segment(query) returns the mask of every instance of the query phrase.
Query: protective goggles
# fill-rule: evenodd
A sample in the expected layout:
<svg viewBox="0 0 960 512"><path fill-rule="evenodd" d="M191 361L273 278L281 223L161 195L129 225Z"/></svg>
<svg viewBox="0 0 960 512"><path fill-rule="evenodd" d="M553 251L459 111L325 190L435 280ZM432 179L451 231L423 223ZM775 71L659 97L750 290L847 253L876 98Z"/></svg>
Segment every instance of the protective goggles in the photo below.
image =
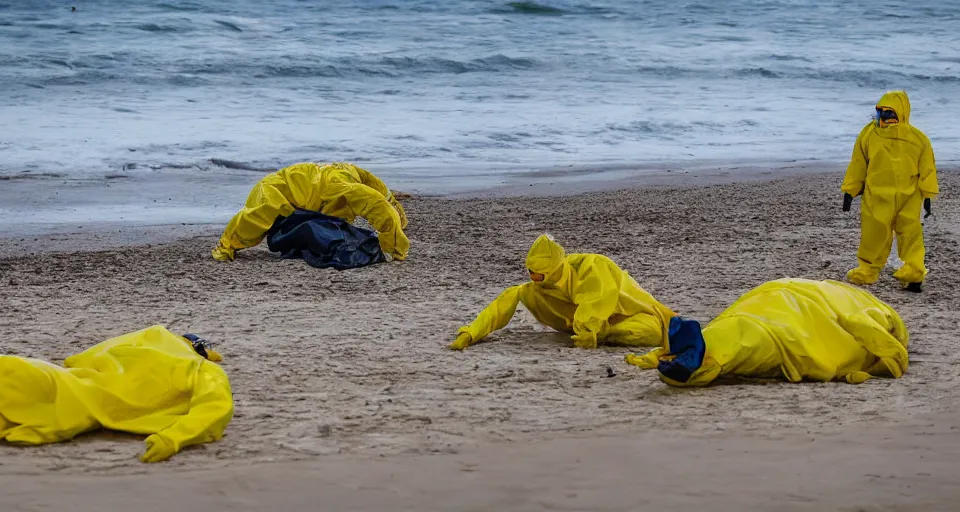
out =
<svg viewBox="0 0 960 512"><path fill-rule="evenodd" d="M203 357L208 359L209 357L207 350L209 346L209 342L206 340L194 334L189 333L182 336L190 342L196 352Z"/></svg>
<svg viewBox="0 0 960 512"><path fill-rule="evenodd" d="M891 109L877 107L876 110L876 116L877 120L882 122L897 121L898 117L895 111Z"/></svg>

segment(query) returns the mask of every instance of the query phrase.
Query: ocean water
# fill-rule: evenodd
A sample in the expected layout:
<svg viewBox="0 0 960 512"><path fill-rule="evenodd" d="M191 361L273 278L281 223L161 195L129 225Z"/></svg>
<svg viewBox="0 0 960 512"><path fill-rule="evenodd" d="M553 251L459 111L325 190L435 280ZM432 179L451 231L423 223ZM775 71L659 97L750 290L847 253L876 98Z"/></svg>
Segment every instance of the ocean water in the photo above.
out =
<svg viewBox="0 0 960 512"><path fill-rule="evenodd" d="M433 177L483 176L568 165L654 164L658 162L841 162L849 156L855 136L872 114L872 105L886 89L906 88L913 103L913 123L929 134L940 162L956 162L960 144L960 0L877 1L873 0L688 0L506 2L499 0L137 0L0 0L0 176L95 179L167 171L226 172L210 159L230 160L254 168L274 168L298 161L350 160L389 177L417 176L426 192Z"/></svg>

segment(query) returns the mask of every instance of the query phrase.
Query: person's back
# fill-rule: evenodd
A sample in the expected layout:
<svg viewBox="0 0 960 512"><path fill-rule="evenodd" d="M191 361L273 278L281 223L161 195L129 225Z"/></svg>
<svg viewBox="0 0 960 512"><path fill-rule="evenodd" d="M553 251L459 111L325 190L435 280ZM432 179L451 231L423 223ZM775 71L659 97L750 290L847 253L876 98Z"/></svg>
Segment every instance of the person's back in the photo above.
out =
<svg viewBox="0 0 960 512"><path fill-rule="evenodd" d="M632 316L638 314L656 314L662 317L665 321L675 315L673 311L659 302L647 291L626 271L622 269L609 257L599 254L582 253L568 255L567 260L578 276L578 281L582 283L587 282L587 277L580 272L582 267L595 268L602 265L616 270L615 275L619 276L619 300L614 314L622 316Z"/></svg>

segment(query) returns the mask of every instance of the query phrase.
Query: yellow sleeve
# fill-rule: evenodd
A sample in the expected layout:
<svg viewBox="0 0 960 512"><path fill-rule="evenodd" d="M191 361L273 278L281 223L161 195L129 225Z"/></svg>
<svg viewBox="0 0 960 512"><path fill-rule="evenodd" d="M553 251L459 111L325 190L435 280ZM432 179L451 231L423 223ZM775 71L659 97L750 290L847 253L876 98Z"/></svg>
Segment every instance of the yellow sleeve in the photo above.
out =
<svg viewBox="0 0 960 512"><path fill-rule="evenodd" d="M577 282L574 286L573 295L573 301L577 306L573 321L573 329L576 335L588 333L594 338L598 335L604 324L614 313L619 302L621 277L622 270L612 261L607 258L595 256L584 261L577 271Z"/></svg>
<svg viewBox="0 0 960 512"><path fill-rule="evenodd" d="M519 303L521 290L524 285L519 285L508 288L504 291L490 304L480 312L470 324L459 329L458 334L466 333L470 335L470 344L474 344L484 338L492 332L501 329L507 325L514 315Z"/></svg>
<svg viewBox="0 0 960 512"><path fill-rule="evenodd" d="M347 183L340 183L339 187L343 187L338 194L344 198L355 215L365 218L378 233L381 249L387 254L398 260L405 260L408 254L410 245L409 240L402 230L402 223L398 213L384 196L375 189L363 184Z"/></svg>
<svg viewBox="0 0 960 512"><path fill-rule="evenodd" d="M919 188L923 199L932 198L939 194L939 189L933 148L928 138L925 136L922 138L924 143L920 157L919 166Z"/></svg>
<svg viewBox="0 0 960 512"><path fill-rule="evenodd" d="M372 173L359 167L353 166L357 171L361 183L375 190L385 197L387 197L390 193L389 189L381 179Z"/></svg>
<svg viewBox="0 0 960 512"><path fill-rule="evenodd" d="M390 204L394 207L398 214L401 229L407 229L408 221L405 211L402 205L387 185L375 175L364 169L354 166L358 173L361 183L372 188L385 197Z"/></svg>
<svg viewBox="0 0 960 512"><path fill-rule="evenodd" d="M245 203L244 207L230 219L221 236L218 245L213 251L213 255L216 259L227 260L234 259L235 251L256 246L261 242L278 217L290 215L296 209L287 196L292 194L289 186L277 172L264 178L254 186Z"/></svg>
<svg viewBox="0 0 960 512"><path fill-rule="evenodd" d="M158 462L170 458L184 447L219 440L232 418L234 407L230 385L226 373L216 364L204 360L199 368L191 399L189 412L168 428L148 437L145 442L147 447L140 460L144 462Z"/></svg>
<svg viewBox="0 0 960 512"><path fill-rule="evenodd" d="M98 428L100 424L85 405L84 400L97 399L96 389L62 368L47 362L15 356L0 355L0 440L13 444L37 445L68 440L83 432Z"/></svg>
<svg viewBox="0 0 960 512"><path fill-rule="evenodd" d="M852 335L861 345L868 352L877 358L889 375L895 378L900 378L907 369L909 362L909 356L905 344L907 335L905 331L899 334L905 339L899 340L891 333L897 333L898 329L894 328L895 320L891 317L895 312L888 314L878 308L868 308L850 315L840 314L837 320L840 326ZM862 383L866 379L859 379L855 382L848 378L848 383ZM902 324L902 320L897 317L896 321Z"/></svg>
<svg viewBox="0 0 960 512"><path fill-rule="evenodd" d="M858 136L852 152L851 160L847 168L845 176L841 187L841 191L855 197L860 195L864 189L868 164L865 142L867 134L872 126L868 124L861 132Z"/></svg>
<svg viewBox="0 0 960 512"><path fill-rule="evenodd" d="M660 358L668 355L668 350L664 347L657 347L642 355L632 353L625 355L625 361L629 364L645 369L656 369L660 363Z"/></svg>

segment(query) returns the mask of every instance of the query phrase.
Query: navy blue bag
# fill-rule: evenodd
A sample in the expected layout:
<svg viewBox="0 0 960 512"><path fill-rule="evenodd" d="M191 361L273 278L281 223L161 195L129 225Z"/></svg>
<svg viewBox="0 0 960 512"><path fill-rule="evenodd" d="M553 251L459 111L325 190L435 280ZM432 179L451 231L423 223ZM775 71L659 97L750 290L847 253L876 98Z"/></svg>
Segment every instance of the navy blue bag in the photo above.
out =
<svg viewBox="0 0 960 512"><path fill-rule="evenodd" d="M301 258L314 268L333 268L339 270L357 268L386 261L380 247L378 238L373 231L357 227L342 219L307 210L297 210L291 215L277 219L266 235L269 251L281 253L281 258Z"/></svg>

